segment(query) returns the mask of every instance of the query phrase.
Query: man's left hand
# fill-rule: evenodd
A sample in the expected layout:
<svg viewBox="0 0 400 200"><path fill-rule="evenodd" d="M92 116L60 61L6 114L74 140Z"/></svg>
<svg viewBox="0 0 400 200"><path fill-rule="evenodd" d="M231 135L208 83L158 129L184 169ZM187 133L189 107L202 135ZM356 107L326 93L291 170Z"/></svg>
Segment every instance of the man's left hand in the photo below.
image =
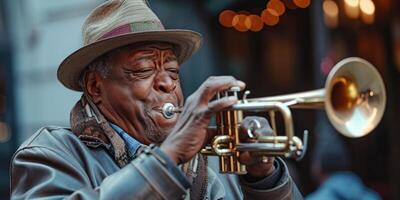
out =
<svg viewBox="0 0 400 200"><path fill-rule="evenodd" d="M249 175L259 178L266 177L272 174L275 170L274 163L275 157L270 157L260 156L250 152L245 152L240 155L239 160L242 164L246 165L246 168ZM246 117L243 121L240 128L241 130L241 140L244 142L251 142L253 139L248 134L247 129L253 129L252 134L254 134L254 137L272 135L273 131L270 126L267 119L261 117L257 117L251 116L253 117Z"/></svg>

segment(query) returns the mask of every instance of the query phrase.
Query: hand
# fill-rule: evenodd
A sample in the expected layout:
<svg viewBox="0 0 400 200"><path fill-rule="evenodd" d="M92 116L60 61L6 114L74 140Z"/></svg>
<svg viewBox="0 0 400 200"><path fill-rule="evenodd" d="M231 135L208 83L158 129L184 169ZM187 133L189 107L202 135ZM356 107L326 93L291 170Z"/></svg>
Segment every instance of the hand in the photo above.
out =
<svg viewBox="0 0 400 200"><path fill-rule="evenodd" d="M244 89L245 85L242 81L239 81L230 76L221 76L219 77L210 77L190 96L188 98L175 126L169 135L161 145L160 148L173 160L178 164L184 163L189 160L205 146L207 140L215 135L215 131L209 131L208 126L211 119L214 114L238 102L236 97L226 97L211 101L214 96L219 92L225 91L234 86L238 86L242 89Z"/></svg>
<svg viewBox="0 0 400 200"><path fill-rule="evenodd" d="M245 152L240 155L239 160L242 164L246 165L246 167L248 174L254 177L265 177L270 175L275 170L274 163L274 157L257 156L250 152ZM255 128L253 132L254 137L272 135L273 131L270 126L266 118L260 117L252 117L246 117L243 121L240 128L242 137L240 139L244 142L249 142L253 139L248 136L247 130L253 126L254 126L254 120L258 121L260 126L259 128Z"/></svg>

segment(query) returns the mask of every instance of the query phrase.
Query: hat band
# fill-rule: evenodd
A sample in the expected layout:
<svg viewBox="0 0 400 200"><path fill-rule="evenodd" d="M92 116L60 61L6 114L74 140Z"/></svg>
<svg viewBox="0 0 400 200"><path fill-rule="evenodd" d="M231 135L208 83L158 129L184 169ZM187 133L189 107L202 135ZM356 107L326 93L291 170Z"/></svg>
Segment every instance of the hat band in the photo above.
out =
<svg viewBox="0 0 400 200"><path fill-rule="evenodd" d="M160 21L144 21L140 22L136 22L128 24L123 25L111 30L98 39L97 41L106 39L114 37L131 33L141 32L150 31L162 31L166 29L163 26Z"/></svg>

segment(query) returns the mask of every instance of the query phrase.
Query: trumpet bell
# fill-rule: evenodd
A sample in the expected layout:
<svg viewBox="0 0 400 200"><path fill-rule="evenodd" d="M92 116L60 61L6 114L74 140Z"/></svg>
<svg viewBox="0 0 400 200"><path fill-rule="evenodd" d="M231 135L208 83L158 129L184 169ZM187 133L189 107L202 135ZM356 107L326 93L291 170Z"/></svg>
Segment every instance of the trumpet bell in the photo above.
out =
<svg viewBox="0 0 400 200"><path fill-rule="evenodd" d="M383 81L379 73L372 64L363 59L354 57L350 58L347 58L339 62L331 71L328 76L325 87L325 93L326 97L325 102L325 108L329 119L332 124L339 132L348 137L361 137L367 134L377 126L383 115L386 104L386 94Z"/></svg>

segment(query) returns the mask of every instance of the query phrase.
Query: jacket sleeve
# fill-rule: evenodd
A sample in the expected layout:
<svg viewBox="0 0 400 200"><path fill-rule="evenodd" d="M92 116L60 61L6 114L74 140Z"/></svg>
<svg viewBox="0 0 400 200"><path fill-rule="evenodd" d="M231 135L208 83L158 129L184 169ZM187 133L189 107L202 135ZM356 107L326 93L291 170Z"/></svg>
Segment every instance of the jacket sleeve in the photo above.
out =
<svg viewBox="0 0 400 200"><path fill-rule="evenodd" d="M280 162L279 163L281 170L278 180L275 185L271 188L267 189L259 189L259 185L255 190L254 184L250 184L240 177L241 186L244 198L245 199L259 200L263 199L274 200L299 200L303 199L303 198L289 174L288 168L282 159L278 158L277 157L276 162Z"/></svg>
<svg viewBox="0 0 400 200"><path fill-rule="evenodd" d="M20 150L15 154L11 164L11 199L178 199L183 197L187 188L183 187L175 177L171 175L167 168L163 164L156 155L145 153L141 154L129 164L120 170L104 179L102 183L97 187L93 187L94 183L86 175L90 169L84 169L75 164L76 160L67 159L66 153L45 147L28 147Z"/></svg>

